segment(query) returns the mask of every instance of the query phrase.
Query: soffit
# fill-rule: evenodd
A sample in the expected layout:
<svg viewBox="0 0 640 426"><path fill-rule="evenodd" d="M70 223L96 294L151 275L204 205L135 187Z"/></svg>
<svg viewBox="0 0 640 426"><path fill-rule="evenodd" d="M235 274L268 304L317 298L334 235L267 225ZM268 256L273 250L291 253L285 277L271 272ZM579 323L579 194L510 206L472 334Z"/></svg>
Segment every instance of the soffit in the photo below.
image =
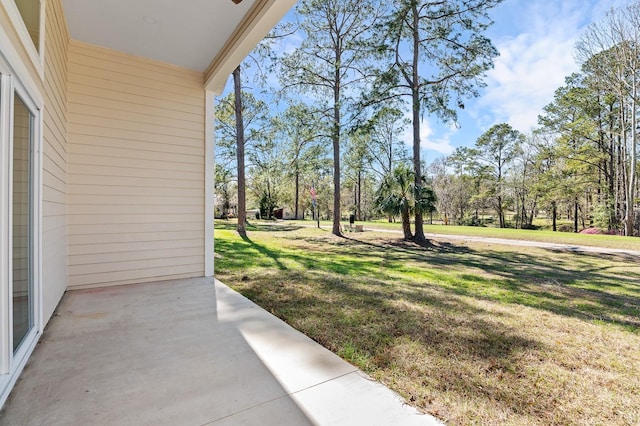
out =
<svg viewBox="0 0 640 426"><path fill-rule="evenodd" d="M71 38L134 55L164 62L204 72L225 47L257 0L245 0L236 5L230 0L62 0Z"/></svg>

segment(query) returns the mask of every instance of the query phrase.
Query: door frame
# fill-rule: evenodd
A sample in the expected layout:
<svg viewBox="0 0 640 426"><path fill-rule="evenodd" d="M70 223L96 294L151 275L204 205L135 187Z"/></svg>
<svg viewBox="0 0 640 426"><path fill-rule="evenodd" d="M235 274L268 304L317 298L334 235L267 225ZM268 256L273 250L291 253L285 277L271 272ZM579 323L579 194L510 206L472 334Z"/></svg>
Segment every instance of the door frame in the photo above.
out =
<svg viewBox="0 0 640 426"><path fill-rule="evenodd" d="M0 268L0 344L0 407L2 407L36 345L43 329L42 284L42 137L43 120L41 94L27 87L6 56L7 52L0 49ZM27 334L16 352L13 351L12 270L12 212L13 136L14 98L17 94L33 116L31 156L31 196L30 200L31 224L31 239L30 243L32 295L33 327ZM24 77L27 83L32 83L28 75Z"/></svg>

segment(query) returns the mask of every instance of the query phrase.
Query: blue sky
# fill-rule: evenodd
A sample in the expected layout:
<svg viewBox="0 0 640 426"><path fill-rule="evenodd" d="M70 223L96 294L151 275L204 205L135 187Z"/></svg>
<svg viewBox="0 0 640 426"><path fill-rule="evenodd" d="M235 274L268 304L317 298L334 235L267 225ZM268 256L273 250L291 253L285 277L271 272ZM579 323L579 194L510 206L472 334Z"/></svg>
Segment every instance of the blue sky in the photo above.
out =
<svg viewBox="0 0 640 426"><path fill-rule="evenodd" d="M481 90L480 97L467 100L465 110L459 111L458 126L443 124L436 118L425 117L421 127L422 158L428 163L453 152L458 146L472 146L480 135L494 124L505 122L526 134L536 126L538 117L545 105L552 101L555 90L564 84L565 77L580 69L574 58L574 45L587 25L602 18L608 9L628 4L630 0L506 0L490 12L494 24L486 33L501 54L494 60L495 66L486 76L487 87ZM282 42L277 50L292 51L300 41L297 34ZM411 132L408 128L402 138L408 145L412 144ZM270 76L272 83L277 86L277 76ZM231 90L231 84L227 84L226 93Z"/></svg>
<svg viewBox="0 0 640 426"><path fill-rule="evenodd" d="M428 164L438 157L449 154L458 146L471 146L481 134L494 124L506 122L515 128L526 133L536 126L537 118L545 105L552 101L554 91L564 84L564 77L580 69L574 58L574 46L582 31L589 24L602 18L605 12L612 7L627 4L629 1L611 0L505 0L501 5L491 11L491 15L495 23L486 33L501 54L495 61L495 68L488 73L486 79L487 87L481 91L481 96L468 102L465 110L459 113L459 127L445 126L435 120L426 119L423 123L422 135L423 157Z"/></svg>

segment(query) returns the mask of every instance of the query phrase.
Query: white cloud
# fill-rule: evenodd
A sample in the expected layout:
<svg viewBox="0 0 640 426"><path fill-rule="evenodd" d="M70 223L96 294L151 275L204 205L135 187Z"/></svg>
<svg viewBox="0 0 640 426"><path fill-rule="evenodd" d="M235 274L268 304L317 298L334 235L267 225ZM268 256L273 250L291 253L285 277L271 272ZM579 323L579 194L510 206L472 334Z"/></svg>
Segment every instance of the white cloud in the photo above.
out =
<svg viewBox="0 0 640 426"><path fill-rule="evenodd" d="M277 40L273 43L272 48L274 52L277 56L282 56L282 54L290 54L294 52L301 44L303 40L303 37L299 31Z"/></svg>
<svg viewBox="0 0 640 426"><path fill-rule="evenodd" d="M555 90L564 84L564 78L579 69L574 57L574 45L585 25L601 17L602 13L619 0L601 0L592 5L585 5L585 0L572 0L559 2L520 3L509 18L514 19L516 9L520 18L521 34L494 39L494 43L502 55L495 60L495 68L487 74L487 86L475 109L471 112L478 122L478 126L485 129L498 122L506 122L521 131L527 131L536 126L538 115L542 113L543 107L552 101Z"/></svg>
<svg viewBox="0 0 640 426"><path fill-rule="evenodd" d="M538 115L544 106L552 100L554 91L564 83L564 78L578 69L573 57L574 38L558 40L550 37L540 37L523 34L498 46L503 55L495 61L495 69L489 73L487 90L479 103L479 107L489 107L498 122L505 121L520 130L525 131L536 125ZM490 125L495 123L482 123Z"/></svg>
<svg viewBox="0 0 640 426"><path fill-rule="evenodd" d="M451 137L459 130L454 126L450 126L442 135L442 131L436 138L435 134L437 133L429 120L423 119L420 124L420 132L421 148L424 150L428 150L437 152L441 154L448 155L454 152L455 148L452 144ZM412 127L408 125L402 136L402 140L406 145L411 146L413 145ZM411 118L408 114L406 118Z"/></svg>

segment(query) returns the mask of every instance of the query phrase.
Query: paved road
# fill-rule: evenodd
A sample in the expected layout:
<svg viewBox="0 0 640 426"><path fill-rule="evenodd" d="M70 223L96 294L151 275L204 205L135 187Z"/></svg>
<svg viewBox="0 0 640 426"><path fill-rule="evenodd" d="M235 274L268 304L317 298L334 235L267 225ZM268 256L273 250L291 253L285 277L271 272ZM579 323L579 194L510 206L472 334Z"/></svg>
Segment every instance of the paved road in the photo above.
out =
<svg viewBox="0 0 640 426"><path fill-rule="evenodd" d="M448 240L470 242L483 242L493 244L498 244L516 246L522 246L570 251L578 253L593 253L609 255L624 255L640 258L640 251L598 247L533 241L476 236L469 236L426 233L424 233L426 238L437 240ZM401 230L374 228L367 227L365 230L388 233L398 234L402 234ZM299 226L314 227L316 225L301 225ZM331 229L329 225L320 227Z"/></svg>
<svg viewBox="0 0 640 426"><path fill-rule="evenodd" d="M544 242L521 240L515 240L499 238L475 236L446 235L440 234L432 234L428 233L424 235L428 238L477 242L484 242L492 244L497 244L533 247L551 249L566 250L578 253L594 253L616 255L626 255L640 258L640 251L621 249L606 248L600 247L575 245Z"/></svg>

